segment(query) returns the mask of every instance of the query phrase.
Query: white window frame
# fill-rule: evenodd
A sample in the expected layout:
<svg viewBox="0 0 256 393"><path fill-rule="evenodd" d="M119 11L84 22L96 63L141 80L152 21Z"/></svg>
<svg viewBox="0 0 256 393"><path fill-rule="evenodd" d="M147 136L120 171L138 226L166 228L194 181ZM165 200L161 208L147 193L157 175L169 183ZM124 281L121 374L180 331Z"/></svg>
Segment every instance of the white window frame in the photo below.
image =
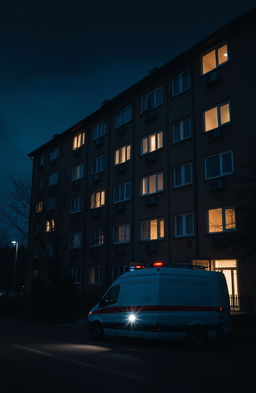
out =
<svg viewBox="0 0 256 393"><path fill-rule="evenodd" d="M107 133L107 122L103 121L98 123L93 127L92 134L92 140L96 140L106 135Z"/></svg>
<svg viewBox="0 0 256 393"><path fill-rule="evenodd" d="M96 228L91 228L89 234L89 246L92 247L100 247L104 245L105 236L104 229L103 227L94 227Z"/></svg>
<svg viewBox="0 0 256 393"><path fill-rule="evenodd" d="M78 149L85 145L85 132L81 132L73 136L73 140L72 147L73 151Z"/></svg>
<svg viewBox="0 0 256 393"><path fill-rule="evenodd" d="M130 200L131 198L132 188L132 184L130 180L129 182L125 182L117 184L113 186L113 203L118 203ZM118 194L118 198L116 198L116 194Z"/></svg>
<svg viewBox="0 0 256 393"><path fill-rule="evenodd" d="M140 98L140 113L143 114L143 113L151 110L163 104L163 88L164 87L160 86L153 90L152 90Z"/></svg>
<svg viewBox="0 0 256 393"><path fill-rule="evenodd" d="M175 97L190 89L191 82L190 80L191 76L190 75L190 71L191 70L187 69L186 70L178 74L173 77L172 78L172 83L171 81L172 87L172 97ZM188 74L188 86L185 88L183 85L183 76L186 74ZM178 80L179 89L177 93L174 92L174 82L177 78Z"/></svg>
<svg viewBox="0 0 256 393"><path fill-rule="evenodd" d="M105 205L105 190L100 190L91 193L90 202L90 209L96 209L101 207ZM98 197L100 202L99 206L96 206Z"/></svg>
<svg viewBox="0 0 256 393"><path fill-rule="evenodd" d="M58 180L58 172L54 172L49 175L48 184L49 187L57 184Z"/></svg>
<svg viewBox="0 0 256 393"><path fill-rule="evenodd" d="M140 223L140 240L143 241L143 242L160 240L165 238L165 221L163 217L159 218L155 218L143 220ZM157 220L157 239L151 238L151 222ZM145 238L143 238L143 226L146 225L147 227L147 237ZM161 236L161 222L163 222L164 230L164 236Z"/></svg>
<svg viewBox="0 0 256 393"><path fill-rule="evenodd" d="M82 211L82 207L83 197L81 196L77 196L79 197L72 198L70 202L70 214L74 214Z"/></svg>
<svg viewBox="0 0 256 393"><path fill-rule="evenodd" d="M73 167L72 166L71 175L71 181L73 182L83 178L84 176L84 164L80 163L82 164L77 165Z"/></svg>
<svg viewBox="0 0 256 393"><path fill-rule="evenodd" d="M106 154L104 154L99 156L98 156L93 159L92 158L91 169L91 173L92 175L100 173L105 171L106 169Z"/></svg>
<svg viewBox="0 0 256 393"><path fill-rule="evenodd" d="M114 125L115 129L116 129L127 123L131 121L133 116L132 111L132 104L128 105L123 108L115 114L114 123Z"/></svg>
<svg viewBox="0 0 256 393"><path fill-rule="evenodd" d="M203 115L203 119L204 133L207 133L215 130L224 126L225 125L230 123L231 121L231 107L230 100L227 100L219 104L204 110ZM216 108L217 110L217 123L218 123L217 127L213 128L209 130L206 130L206 116L205 118L206 112ZM229 121L225 122L226 123L221 123L221 106L222 108L224 106L228 104L229 108Z"/></svg>
<svg viewBox="0 0 256 393"><path fill-rule="evenodd" d="M175 238L179 238L186 237L194 236L195 228L194 217L194 213L192 212L187 212L189 213L176 214L174 217L174 232ZM187 226L186 219L187 216L191 216L192 218L192 232L188 232L187 230ZM182 217L182 234L178 234L177 227L177 221L179 217Z"/></svg>
<svg viewBox="0 0 256 393"><path fill-rule="evenodd" d="M204 161L205 171L205 180L209 180L217 178L226 176L234 173L234 154L233 150L229 150L222 152L207 156ZM217 156L219 157L220 169L220 174L215 176L209 177L207 175L207 160L214 157L218 157ZM231 153L231 158L232 170L227 172L223 172L223 166L222 159L223 155L228 154L226 153Z"/></svg>
<svg viewBox="0 0 256 393"><path fill-rule="evenodd" d="M173 184L174 188L178 188L183 187L189 185L191 185L193 181L193 171L192 162L187 162L187 163L179 165L173 168ZM185 179L185 169L188 165L190 167L191 179L189 182L186 182ZM179 184L177 184L177 169L180 169L181 171L181 183Z"/></svg>
<svg viewBox="0 0 256 393"><path fill-rule="evenodd" d="M128 161L131 160L131 151L132 149L131 144L129 144L121 146L114 151L114 165L119 165L123 164ZM125 159L126 160L122 161L122 150L125 149Z"/></svg>
<svg viewBox="0 0 256 393"><path fill-rule="evenodd" d="M141 138L141 156L146 154L150 154L151 152L159 150L162 148L163 148L163 130L159 130L151 134L145 136ZM155 149L151 149L151 138L154 138L155 145ZM144 153L144 147L146 144L146 150Z"/></svg>
<svg viewBox="0 0 256 393"><path fill-rule="evenodd" d="M229 62L229 47L228 43L223 43L219 45L213 48L212 48L206 52L202 54L201 59L201 75L206 75L211 72L215 70L228 62ZM212 52L215 52L216 67L204 73L203 72L203 57ZM227 60L224 62L220 64L219 65L218 50L221 48L225 46L226 44L227 48Z"/></svg>
<svg viewBox="0 0 256 393"><path fill-rule="evenodd" d="M162 172L158 172L147 176L142 177L140 183L140 194L141 196L145 196L155 194L163 191L164 189L164 173ZM154 177L156 191L154 192L150 192L150 178ZM159 176L162 176L162 188L158 188L160 187L159 182ZM144 181L145 183L146 192L144 194L143 191L143 185Z"/></svg>
<svg viewBox="0 0 256 393"><path fill-rule="evenodd" d="M125 244L130 243L131 239L131 227L130 223L125 223L123 224L114 225L113 228L113 244ZM119 237L119 231L121 228L122 227L124 231L124 240L120 240ZM118 240L116 240L115 233L116 229L118 232Z"/></svg>
<svg viewBox="0 0 256 393"><path fill-rule="evenodd" d="M175 144L180 142L191 138L191 117L189 116L186 117L181 119L173 123L172 126L173 143ZM189 136L184 137L184 122L187 120L189 120ZM179 125L179 133L180 139L177 140L175 136L175 127L178 123Z"/></svg>
<svg viewBox="0 0 256 393"><path fill-rule="evenodd" d="M229 232L233 232L237 230L236 209L234 206L229 206L227 207L221 207L209 209L207 211L207 215L208 233L211 234L215 234ZM210 231L209 212L214 210L218 210L221 209L222 224L223 230L221 231ZM233 210L235 215L235 228L226 229L226 216L225 214L226 210Z"/></svg>

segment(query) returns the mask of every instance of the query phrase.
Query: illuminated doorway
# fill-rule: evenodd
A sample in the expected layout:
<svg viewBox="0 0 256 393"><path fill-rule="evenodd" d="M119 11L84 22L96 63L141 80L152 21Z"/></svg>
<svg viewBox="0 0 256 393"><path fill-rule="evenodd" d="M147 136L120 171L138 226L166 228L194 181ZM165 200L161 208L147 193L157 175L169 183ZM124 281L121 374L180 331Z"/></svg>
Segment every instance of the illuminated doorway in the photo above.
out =
<svg viewBox="0 0 256 393"><path fill-rule="evenodd" d="M212 261L211 262L212 266L212 270L222 272L224 275L226 279L228 290L230 296L234 297L238 296L238 289L237 268L237 261L235 260L214 260Z"/></svg>

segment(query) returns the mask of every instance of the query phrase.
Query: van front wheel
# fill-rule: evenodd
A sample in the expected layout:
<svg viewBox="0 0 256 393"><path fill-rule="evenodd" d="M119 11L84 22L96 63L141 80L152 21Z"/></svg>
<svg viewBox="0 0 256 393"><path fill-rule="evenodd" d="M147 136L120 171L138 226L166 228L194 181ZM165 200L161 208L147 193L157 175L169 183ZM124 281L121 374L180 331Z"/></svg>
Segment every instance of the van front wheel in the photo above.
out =
<svg viewBox="0 0 256 393"><path fill-rule="evenodd" d="M100 322L96 322L92 324L91 329L91 334L94 339L99 339L104 337L104 330Z"/></svg>

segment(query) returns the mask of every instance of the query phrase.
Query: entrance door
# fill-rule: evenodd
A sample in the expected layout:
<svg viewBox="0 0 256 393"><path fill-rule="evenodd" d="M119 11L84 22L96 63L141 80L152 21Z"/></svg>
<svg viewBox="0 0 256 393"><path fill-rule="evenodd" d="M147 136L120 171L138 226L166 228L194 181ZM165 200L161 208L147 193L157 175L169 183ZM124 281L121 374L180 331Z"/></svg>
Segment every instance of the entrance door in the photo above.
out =
<svg viewBox="0 0 256 393"><path fill-rule="evenodd" d="M226 279L228 289L229 293L230 296L234 297L238 296L238 291L237 270L237 261L235 260L216 260L214 261L213 262L215 271L218 271L223 273Z"/></svg>

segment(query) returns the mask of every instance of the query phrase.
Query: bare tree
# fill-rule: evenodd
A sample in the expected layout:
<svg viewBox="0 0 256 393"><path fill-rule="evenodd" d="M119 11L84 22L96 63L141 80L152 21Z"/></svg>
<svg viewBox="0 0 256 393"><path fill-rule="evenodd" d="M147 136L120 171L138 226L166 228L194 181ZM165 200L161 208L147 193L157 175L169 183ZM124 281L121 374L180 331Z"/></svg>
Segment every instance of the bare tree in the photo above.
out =
<svg viewBox="0 0 256 393"><path fill-rule="evenodd" d="M29 219L31 187L31 180L30 176L16 173L11 178L11 189L0 197L0 221L4 224L13 229L17 230L24 239L27 240L27 234Z"/></svg>

